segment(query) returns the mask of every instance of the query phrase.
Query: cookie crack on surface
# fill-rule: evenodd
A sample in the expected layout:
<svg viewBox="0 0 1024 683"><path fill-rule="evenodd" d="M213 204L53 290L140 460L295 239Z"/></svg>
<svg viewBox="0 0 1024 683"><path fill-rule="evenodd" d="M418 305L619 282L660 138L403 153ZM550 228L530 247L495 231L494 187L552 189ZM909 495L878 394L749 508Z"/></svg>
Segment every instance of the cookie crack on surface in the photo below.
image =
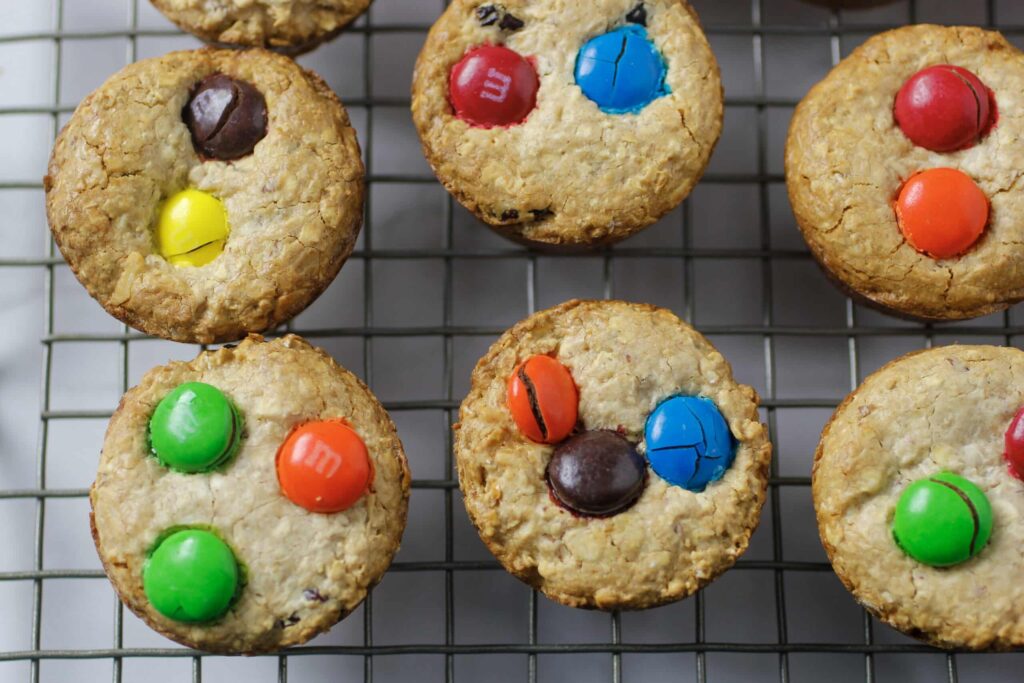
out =
<svg viewBox="0 0 1024 683"><path fill-rule="evenodd" d="M1015 190L1022 177L1024 177L1024 171L1019 171L1014 173L1013 179L1007 184L998 188L991 193L991 197L994 197Z"/></svg>
<svg viewBox="0 0 1024 683"><path fill-rule="evenodd" d="M950 267L944 267L947 272L947 281L943 290L941 297L943 301L947 301L954 282L955 275L953 269Z"/></svg>
<svg viewBox="0 0 1024 683"><path fill-rule="evenodd" d="M844 206L838 219L829 227L821 231L827 234L834 231L840 227L846 218L848 213L853 209L853 205L849 204Z"/></svg>
<svg viewBox="0 0 1024 683"><path fill-rule="evenodd" d="M678 112L681 125L693 143L697 145L699 150L703 150L704 146L696 137L694 133L687 123L685 111L679 108Z"/></svg>
<svg viewBox="0 0 1024 683"><path fill-rule="evenodd" d="M619 71L621 65L621 61L625 54L627 47L627 42L628 38L624 35L621 43L620 50L614 61L614 68L611 86L612 90L615 88Z"/></svg>

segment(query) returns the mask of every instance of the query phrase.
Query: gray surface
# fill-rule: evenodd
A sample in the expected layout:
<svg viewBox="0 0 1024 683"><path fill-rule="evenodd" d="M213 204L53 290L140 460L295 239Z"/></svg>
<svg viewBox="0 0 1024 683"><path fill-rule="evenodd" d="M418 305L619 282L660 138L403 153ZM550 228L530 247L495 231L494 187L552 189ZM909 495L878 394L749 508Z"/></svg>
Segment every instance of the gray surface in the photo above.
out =
<svg viewBox="0 0 1024 683"><path fill-rule="evenodd" d="M491 651L533 640L544 649L621 640L627 653L536 654L536 679L542 681L750 681L863 681L870 666L877 681L1020 681L1021 655L956 655L899 649L914 642L869 620L872 645L865 648L865 616L823 564L806 479L818 433L832 406L867 373L903 351L957 340L1019 344L1020 311L928 330L850 306L811 264L794 225L781 180L783 138L793 104L833 61L882 25L919 21L1024 24L1024 2L933 1L841 15L843 25L862 24L862 31L812 30L841 18L792 0L764 0L760 18L748 0L697 1L722 67L729 103L724 134L706 178L683 209L605 256L535 257L492 235L447 198L435 182L398 182L428 176L406 107L411 66L424 36L421 30L347 34L300 60L320 71L350 106L372 169L370 221L359 248L372 239L372 258L353 258L327 293L293 323L369 382L394 413L418 483L398 567L373 594L371 619L362 608L312 646L416 646L420 653L364 656L365 650L248 659L136 657L142 647L173 655L176 647L118 608L91 544L83 489L92 481L107 415L124 389L154 364L193 356L199 347L131 337L89 298L57 256L53 265L39 184L55 129L78 100L133 56L146 57L198 44L174 31L146 2L129 0L63 0L64 31L112 33L112 37L53 41L57 0L0 0L2 35L44 34L38 39L0 40L0 208L0 480L0 661L0 681L190 681L201 675L206 681L360 681L371 670L373 681L526 681L532 659L524 653L467 654L468 645ZM572 297L609 296L667 305L705 330L735 366L739 379L756 387L767 400L778 458L772 498L745 561L694 599L660 609L614 617L555 606L496 569L471 528L447 471L448 408L465 393L471 366L500 330L529 313ZM442 0L375 0L373 26L424 25L434 20ZM52 659L46 654L98 654L120 645L126 658ZM635 644L680 645L690 652L637 654ZM697 636L716 645L708 654L694 655ZM38 665L14 653L40 649ZM761 39L749 26L758 19L768 26ZM447 642L456 646L450 659L437 649ZM777 653L782 641L794 644L788 657ZM433 569L417 563L454 561ZM44 486L58 495L33 497ZM414 249L421 258L393 258ZM360 336L368 328L390 333Z"/></svg>

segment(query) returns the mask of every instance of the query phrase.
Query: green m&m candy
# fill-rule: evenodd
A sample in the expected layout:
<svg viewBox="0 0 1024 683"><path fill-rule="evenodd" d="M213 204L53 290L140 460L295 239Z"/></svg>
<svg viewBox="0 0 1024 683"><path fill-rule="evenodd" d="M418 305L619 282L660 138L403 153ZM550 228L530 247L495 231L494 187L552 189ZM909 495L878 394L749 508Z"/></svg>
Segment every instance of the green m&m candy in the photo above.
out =
<svg viewBox="0 0 1024 683"><path fill-rule="evenodd" d="M167 618L183 622L204 622L216 619L223 615L231 604L239 587L240 573L237 561L231 549L216 534L200 529L183 529L171 533L158 543L145 562L142 575L145 594L155 609Z"/></svg>
<svg viewBox="0 0 1024 683"><path fill-rule="evenodd" d="M897 504L893 524L893 532L896 542L905 553L917 561L935 567L951 566L966 561L981 552L991 536L993 521L991 506L983 491L967 479L946 471L914 482L903 491Z"/></svg>
<svg viewBox="0 0 1024 683"><path fill-rule="evenodd" d="M187 473L205 472L229 460L236 452L241 438L242 420L232 402L217 388L205 383L189 382L178 386L159 402L150 420L150 443L154 453L162 464L175 470Z"/></svg>

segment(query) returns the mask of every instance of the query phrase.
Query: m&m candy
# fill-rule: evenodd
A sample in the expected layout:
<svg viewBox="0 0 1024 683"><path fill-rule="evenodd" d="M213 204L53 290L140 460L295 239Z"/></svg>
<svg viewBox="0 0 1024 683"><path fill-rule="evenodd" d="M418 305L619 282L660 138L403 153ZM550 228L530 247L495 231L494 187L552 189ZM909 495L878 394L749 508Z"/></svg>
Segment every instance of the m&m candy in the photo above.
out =
<svg viewBox="0 0 1024 683"><path fill-rule="evenodd" d="M242 419L232 402L217 388L202 382L189 382L180 385L165 396L158 404L149 422L149 436L151 449L161 463L174 470L187 473L205 472L227 462L239 448L242 432Z"/></svg>
<svg viewBox="0 0 1024 683"><path fill-rule="evenodd" d="M565 439L576 426L578 411L578 392L569 370L553 357L535 354L517 366L509 378L507 386L507 403L516 424L521 433L529 439L537 443L555 444Z"/></svg>
<svg viewBox="0 0 1024 683"><path fill-rule="evenodd" d="M469 50L452 69L449 82L450 101L457 117L476 127L512 126L523 122L535 107L539 83L537 72L529 60L507 47L486 45Z"/></svg>
<svg viewBox="0 0 1024 683"><path fill-rule="evenodd" d="M305 423L294 429L279 449L276 466L280 487L285 496L294 503L312 512L331 513L343 511L353 506L369 488L373 477L373 469L367 448L355 431L342 420L322 420Z"/></svg>
<svg viewBox="0 0 1024 683"><path fill-rule="evenodd" d="M668 483L697 492L703 491L710 482L720 479L731 465L735 456L735 442L724 418L713 402L706 398L690 396L677 396L660 403L648 417L645 428L647 456L653 470Z"/></svg>
<svg viewBox="0 0 1024 683"><path fill-rule="evenodd" d="M159 253L174 266L202 266L209 263L222 253L229 231L227 213L223 203L212 195L195 189L188 189L171 196L164 204L160 212L157 227L157 242Z"/></svg>
<svg viewBox="0 0 1024 683"><path fill-rule="evenodd" d="M909 244L917 250L937 259L950 258L966 252L981 235L988 221L990 204L984 193L973 180L961 171L950 168L934 168L915 174L905 183L898 196L895 208L898 225Z"/></svg>
<svg viewBox="0 0 1024 683"><path fill-rule="evenodd" d="M1005 433L1004 440L1005 447L1004 454L1011 474L1019 479L1024 479L1024 406L1017 411Z"/></svg>
<svg viewBox="0 0 1024 683"><path fill-rule="evenodd" d="M631 443L619 434L609 431L590 431L578 434L559 445L553 454L546 471L551 492L557 501L576 514L588 516L606 516L618 513L632 505L643 491L646 473L646 465Z"/></svg>
<svg viewBox="0 0 1024 683"><path fill-rule="evenodd" d="M212 532L200 529L183 529L172 532L160 541L143 564L142 577L144 591L149 601L158 612L167 618L183 622L207 622L219 618L228 610L240 587L240 570L234 554L225 542Z"/></svg>
<svg viewBox="0 0 1024 683"><path fill-rule="evenodd" d="M893 533L896 542L905 553L920 563L937 567L951 566L965 561L977 555L986 545L992 532L993 518L990 504L983 491L967 479L951 473L944 472L914 482L905 489L898 500L893 521Z"/></svg>
<svg viewBox="0 0 1024 683"><path fill-rule="evenodd" d="M635 113L669 92L666 82L667 66L661 54L649 37L645 28L637 24L629 24L592 39L583 46L578 54L575 69L576 82L588 98L596 103L602 111L612 114Z"/></svg>
<svg viewBox="0 0 1024 683"><path fill-rule="evenodd" d="M906 81L897 94L894 107L894 117L901 130L915 144L935 152L950 152L971 146L991 128L992 114L989 90L975 74L959 66L944 64L922 69Z"/></svg>
<svg viewBox="0 0 1024 683"><path fill-rule="evenodd" d="M205 156L220 160L235 160L251 153L257 143L266 136L268 113L263 95L253 85L218 72L199 81L183 112L183 119L190 131L195 149Z"/></svg>

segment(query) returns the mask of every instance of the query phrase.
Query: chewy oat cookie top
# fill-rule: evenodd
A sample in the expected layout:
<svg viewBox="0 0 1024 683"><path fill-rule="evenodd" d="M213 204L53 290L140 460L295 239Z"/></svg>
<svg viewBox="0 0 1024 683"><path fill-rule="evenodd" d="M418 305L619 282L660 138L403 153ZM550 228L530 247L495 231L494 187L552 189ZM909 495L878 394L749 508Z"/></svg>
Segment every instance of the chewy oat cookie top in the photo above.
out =
<svg viewBox="0 0 1024 683"><path fill-rule="evenodd" d="M506 236L540 246L573 248L615 242L656 221L686 198L702 174L721 132L723 105L719 69L693 10L683 0L595 0L589 3L566 0L455 0L433 27L418 60L414 76L412 113L428 160L445 187L472 212Z"/></svg>
<svg viewBox="0 0 1024 683"><path fill-rule="evenodd" d="M95 483L90 492L95 543L105 570L124 603L158 632L189 646L215 652L251 654L303 643L351 612L381 578L398 548L406 520L410 480L404 452L389 416L363 383L324 353L292 334L268 343L253 335L239 345L201 354L192 362L176 362L151 370L123 398L108 427ZM200 463L194 456L206 452L211 456Z"/></svg>
<svg viewBox="0 0 1024 683"><path fill-rule="evenodd" d="M1021 415L1024 404L1024 352L1016 348L954 345L911 353L893 361L868 377L838 408L823 432L815 457L812 488L820 536L839 579L868 610L893 627L942 648L1006 649L1024 646L1024 592L1017 578L1024 565L1021 542L1024 537L1024 432Z"/></svg>
<svg viewBox="0 0 1024 683"><path fill-rule="evenodd" d="M765 497L770 449L765 427L759 422L755 391L734 381L729 365L705 338L666 309L614 301L572 301L530 316L504 334L478 363L456 427L455 451L466 508L483 541L510 572L560 603L578 607L641 609L685 598L729 568L746 548Z"/></svg>
<svg viewBox="0 0 1024 683"><path fill-rule="evenodd" d="M181 28L209 42L273 48L292 53L306 51L338 33L367 9L372 0L151 0L154 6Z"/></svg>
<svg viewBox="0 0 1024 683"><path fill-rule="evenodd" d="M1024 195L1019 188L1022 160L1016 142L1024 125L1019 94L1024 86L1024 56L998 33L975 28L916 25L873 36L838 65L800 103L793 118L786 147L786 181L798 224L815 257L844 287L895 313L926 319L964 319L999 311L1024 297L1024 220Z"/></svg>
<svg viewBox="0 0 1024 683"><path fill-rule="evenodd" d="M121 70L81 103L56 141L45 182L48 218L54 238L78 279L111 315L147 333L177 341L209 343L239 339L249 332L267 330L299 313L329 285L352 250L362 219L364 170L355 133L340 102L323 81L288 58L263 50L244 51L201 49L140 61Z"/></svg>

